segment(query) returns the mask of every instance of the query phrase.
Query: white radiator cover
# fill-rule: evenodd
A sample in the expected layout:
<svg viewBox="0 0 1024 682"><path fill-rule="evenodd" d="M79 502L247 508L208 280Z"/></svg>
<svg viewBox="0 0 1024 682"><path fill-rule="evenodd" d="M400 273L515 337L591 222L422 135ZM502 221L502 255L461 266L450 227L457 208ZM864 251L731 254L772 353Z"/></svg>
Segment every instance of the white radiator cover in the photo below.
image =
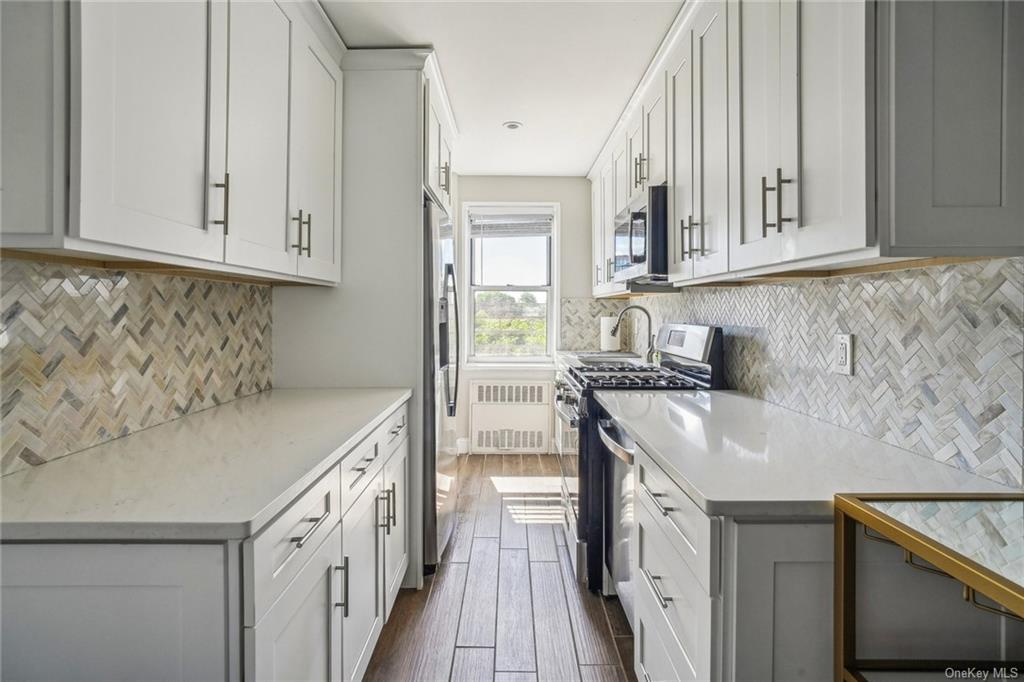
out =
<svg viewBox="0 0 1024 682"><path fill-rule="evenodd" d="M476 380L470 382L470 454L511 453L549 453L550 447L552 383L544 381Z"/></svg>

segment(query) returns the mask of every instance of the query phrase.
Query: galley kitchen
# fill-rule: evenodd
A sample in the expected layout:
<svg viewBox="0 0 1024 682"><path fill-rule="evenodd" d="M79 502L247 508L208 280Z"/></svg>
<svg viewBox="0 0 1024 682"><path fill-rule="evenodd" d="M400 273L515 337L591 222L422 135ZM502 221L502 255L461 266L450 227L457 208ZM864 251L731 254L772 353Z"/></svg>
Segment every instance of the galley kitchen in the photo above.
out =
<svg viewBox="0 0 1024 682"><path fill-rule="evenodd" d="M0 677L4 680L382 681L811 681L935 680L1024 676L1024 3L1019 0L413 0L0 0Z"/></svg>

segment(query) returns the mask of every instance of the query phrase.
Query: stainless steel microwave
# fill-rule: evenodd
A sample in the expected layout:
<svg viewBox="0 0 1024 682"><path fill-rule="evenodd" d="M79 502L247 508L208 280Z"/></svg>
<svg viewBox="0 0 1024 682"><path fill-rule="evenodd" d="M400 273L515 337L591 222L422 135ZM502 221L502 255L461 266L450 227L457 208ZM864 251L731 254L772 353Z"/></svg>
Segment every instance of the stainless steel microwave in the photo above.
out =
<svg viewBox="0 0 1024 682"><path fill-rule="evenodd" d="M617 282L646 281L667 281L667 204L668 190L665 185L656 185L649 188L646 196L633 202L615 217L613 241L613 280Z"/></svg>

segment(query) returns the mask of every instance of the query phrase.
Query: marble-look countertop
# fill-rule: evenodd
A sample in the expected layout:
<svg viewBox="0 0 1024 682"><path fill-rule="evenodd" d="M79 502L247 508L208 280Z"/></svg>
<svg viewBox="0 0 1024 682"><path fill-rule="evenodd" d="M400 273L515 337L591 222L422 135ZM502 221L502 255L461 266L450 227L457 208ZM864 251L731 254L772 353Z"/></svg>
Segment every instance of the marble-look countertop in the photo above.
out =
<svg viewBox="0 0 1024 682"><path fill-rule="evenodd" d="M773 404L732 391L641 392L609 391L596 393L597 400L646 453L650 454L706 514L740 517L831 517L835 493L980 492L1014 492L1002 485L902 449Z"/></svg>
<svg viewBox="0 0 1024 682"><path fill-rule="evenodd" d="M250 536L329 469L412 395L409 389L274 389L180 418L33 468L21 470L0 479L0 540L184 540L201 541L240 539Z"/></svg>

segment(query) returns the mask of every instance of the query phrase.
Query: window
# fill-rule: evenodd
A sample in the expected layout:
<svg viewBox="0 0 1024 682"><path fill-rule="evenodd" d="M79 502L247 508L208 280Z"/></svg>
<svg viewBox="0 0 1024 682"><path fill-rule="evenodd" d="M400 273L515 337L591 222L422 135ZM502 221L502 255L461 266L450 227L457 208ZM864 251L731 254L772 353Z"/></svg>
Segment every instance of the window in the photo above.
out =
<svg viewBox="0 0 1024 682"><path fill-rule="evenodd" d="M556 207L518 206L474 206L467 211L470 283L469 302L471 359L481 362L499 362L550 361L554 351L554 317L556 305L554 290L554 248Z"/></svg>

